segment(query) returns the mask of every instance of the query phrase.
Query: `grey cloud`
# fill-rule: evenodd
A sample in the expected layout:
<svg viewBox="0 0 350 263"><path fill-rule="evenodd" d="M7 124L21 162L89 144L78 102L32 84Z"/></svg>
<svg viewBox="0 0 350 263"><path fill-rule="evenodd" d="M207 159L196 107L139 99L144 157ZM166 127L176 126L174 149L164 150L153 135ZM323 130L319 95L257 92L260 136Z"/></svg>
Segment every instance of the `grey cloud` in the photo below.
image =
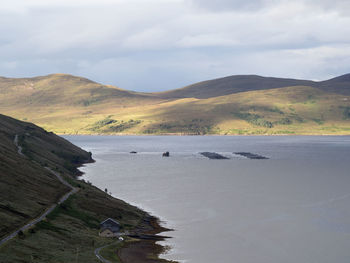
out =
<svg viewBox="0 0 350 263"><path fill-rule="evenodd" d="M90 5L73 6L57 5L53 6L42 0L46 4L27 8L22 12L8 12L0 7L0 75L11 76L32 76L60 72L84 76L103 83L116 85L127 89L147 91L162 90L180 87L198 81L235 74L258 74L274 76L313 78L324 78L350 71L349 64L350 51L348 46L341 44L350 43L350 18L339 15L340 9L347 10L347 2L339 0L322 0L318 1L304 0L287 1L261 0L244 1L240 0L230 0L211 1L207 0L169 1L142 1L134 2L122 1L118 4L98 5L98 0L89 0Z"/></svg>
<svg viewBox="0 0 350 263"><path fill-rule="evenodd" d="M307 4L312 6L316 8L320 8L326 11L335 11L342 15L349 16L350 16L350 1L348 0L317 0L319 1L311 0L300 0L303 1Z"/></svg>
<svg viewBox="0 0 350 263"><path fill-rule="evenodd" d="M223 11L227 11L231 10L239 12L245 11L248 12L260 11L258 10L269 8L280 5L293 3L308 6L314 8L314 10L310 10L311 12L316 10L331 11L335 11L343 15L350 15L350 0L292 0L294 1L286 0L249 0L251 1L243 0L188 0L195 6L212 12Z"/></svg>
<svg viewBox="0 0 350 263"><path fill-rule="evenodd" d="M258 10L262 8L269 2L271 1L267 0L253 0L249 1L245 0L190 0L192 4L198 7L206 9L210 11L226 11L230 10L243 11L241 10L246 11Z"/></svg>

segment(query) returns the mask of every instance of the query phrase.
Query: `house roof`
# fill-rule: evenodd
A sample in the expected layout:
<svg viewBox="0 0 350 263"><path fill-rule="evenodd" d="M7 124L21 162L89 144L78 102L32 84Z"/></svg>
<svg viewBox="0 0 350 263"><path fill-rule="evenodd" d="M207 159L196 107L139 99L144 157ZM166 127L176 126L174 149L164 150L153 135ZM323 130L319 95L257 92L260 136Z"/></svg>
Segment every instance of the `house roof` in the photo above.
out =
<svg viewBox="0 0 350 263"><path fill-rule="evenodd" d="M107 225L105 224L111 225L115 225L120 226L119 222L118 222L115 220L111 218L109 218L100 223L100 225Z"/></svg>

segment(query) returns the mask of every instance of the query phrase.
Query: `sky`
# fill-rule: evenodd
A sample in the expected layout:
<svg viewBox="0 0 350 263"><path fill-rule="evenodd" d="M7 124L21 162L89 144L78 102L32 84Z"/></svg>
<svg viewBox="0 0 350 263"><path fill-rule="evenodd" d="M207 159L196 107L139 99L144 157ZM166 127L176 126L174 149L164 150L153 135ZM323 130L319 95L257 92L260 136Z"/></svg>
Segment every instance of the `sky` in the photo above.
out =
<svg viewBox="0 0 350 263"><path fill-rule="evenodd" d="M179 88L200 81L232 75L245 74L318 80L323 80L350 72L350 0L344 0L166 0L14 0L8 1L0 0L0 47L0 76L11 77L30 77L55 73L65 73L85 77L101 83L114 85L124 89L149 92Z"/></svg>

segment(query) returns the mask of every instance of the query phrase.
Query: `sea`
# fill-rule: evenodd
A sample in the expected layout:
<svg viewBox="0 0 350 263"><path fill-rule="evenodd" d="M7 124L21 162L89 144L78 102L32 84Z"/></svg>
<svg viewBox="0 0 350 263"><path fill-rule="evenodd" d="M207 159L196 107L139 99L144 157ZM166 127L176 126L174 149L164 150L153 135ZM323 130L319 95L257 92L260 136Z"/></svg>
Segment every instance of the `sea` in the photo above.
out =
<svg viewBox="0 0 350 263"><path fill-rule="evenodd" d="M91 182L102 190L106 188L116 197L139 207L160 218L163 225L174 230L165 234L173 238L160 242L170 248L162 257L168 259L191 263L296 263L350 263L350 136L63 136L68 140L86 150L91 151L96 162L88 164L80 169L85 173L83 179ZM229 159L207 159L200 152L215 152ZM263 156L269 159L250 159L236 152L247 152ZM162 153L168 151L170 157L163 157Z"/></svg>

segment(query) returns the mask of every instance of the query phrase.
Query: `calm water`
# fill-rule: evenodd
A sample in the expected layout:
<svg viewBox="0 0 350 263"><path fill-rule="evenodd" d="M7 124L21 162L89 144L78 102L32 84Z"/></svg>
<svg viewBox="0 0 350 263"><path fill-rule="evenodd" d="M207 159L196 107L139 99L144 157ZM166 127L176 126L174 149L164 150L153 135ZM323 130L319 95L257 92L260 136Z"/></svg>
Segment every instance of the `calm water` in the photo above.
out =
<svg viewBox="0 0 350 263"><path fill-rule="evenodd" d="M173 249L163 257L194 263L230 262L247 263L343 262L350 263L350 136L336 137L303 136L263 137L207 136L203 137L179 136L65 136L69 140L85 149L93 152L93 156L97 162L81 169L86 173L85 178L102 189L107 188L115 196L140 207L161 218L167 226L176 230L168 234L174 237L167 242ZM246 151L267 156L270 160L251 160L236 156L231 152ZM210 160L198 155L202 151L209 151L221 153L232 159L226 160ZM161 158L161 152L170 151L171 158ZM135 150L139 154L129 154Z"/></svg>

